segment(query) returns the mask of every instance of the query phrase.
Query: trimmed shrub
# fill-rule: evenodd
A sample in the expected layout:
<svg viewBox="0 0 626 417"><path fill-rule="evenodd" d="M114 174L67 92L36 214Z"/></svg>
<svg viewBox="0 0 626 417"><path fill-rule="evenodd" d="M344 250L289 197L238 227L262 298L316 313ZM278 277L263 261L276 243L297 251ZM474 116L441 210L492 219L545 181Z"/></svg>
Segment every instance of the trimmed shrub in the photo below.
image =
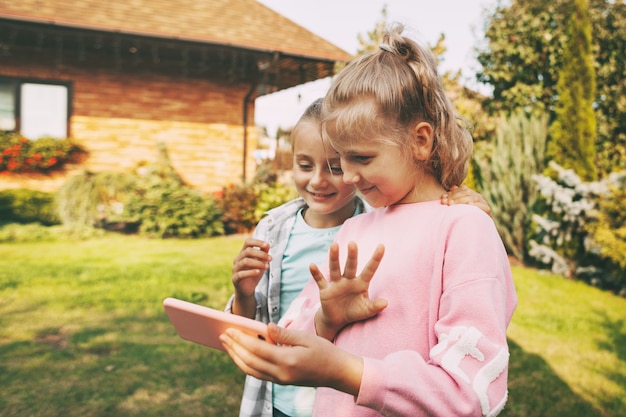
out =
<svg viewBox="0 0 626 417"><path fill-rule="evenodd" d="M6 190L0 191L0 220L4 223L31 223L35 222L46 226L60 224L60 220L57 214L54 194L40 191L24 189L18 189L14 190Z"/></svg>

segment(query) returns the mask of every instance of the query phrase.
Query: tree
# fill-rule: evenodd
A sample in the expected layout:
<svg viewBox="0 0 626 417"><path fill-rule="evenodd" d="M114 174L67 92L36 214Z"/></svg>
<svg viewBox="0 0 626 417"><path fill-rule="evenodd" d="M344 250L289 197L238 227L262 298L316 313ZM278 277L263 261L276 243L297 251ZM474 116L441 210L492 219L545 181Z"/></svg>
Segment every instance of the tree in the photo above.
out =
<svg viewBox="0 0 626 417"><path fill-rule="evenodd" d="M555 122L550 126L551 141L548 148L548 156L555 160L558 164L567 169L573 169L583 180L590 181L597 179L597 173L594 161L595 151L596 121L592 106L596 91L595 78L591 52L591 28L587 7L587 0L575 0L569 23L566 43L562 56L562 69L556 86L557 98L555 109Z"/></svg>
<svg viewBox="0 0 626 417"><path fill-rule="evenodd" d="M528 112L537 109L549 112L551 122L555 119L556 86L563 67L563 57L567 36L567 25L571 0L513 0L505 6L500 3L488 16L485 23L486 42L478 48L478 60L483 69L477 74L478 81L493 87L493 97L487 104L489 111L495 114L501 111L509 112L521 107ZM592 30L592 46L597 86L594 104L597 119L596 164L601 175L626 168L626 64L623 54L626 43L626 5L623 1L601 0L590 0L588 9Z"/></svg>

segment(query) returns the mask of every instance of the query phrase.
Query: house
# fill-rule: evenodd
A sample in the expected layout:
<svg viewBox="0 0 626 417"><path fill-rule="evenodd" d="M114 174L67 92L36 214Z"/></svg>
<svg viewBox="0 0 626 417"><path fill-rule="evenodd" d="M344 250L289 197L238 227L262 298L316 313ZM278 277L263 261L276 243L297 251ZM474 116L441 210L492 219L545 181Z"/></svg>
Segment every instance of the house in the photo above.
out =
<svg viewBox="0 0 626 417"><path fill-rule="evenodd" d="M345 62L351 58L348 53L254 0L21 0L0 2L0 130L17 131L32 141L43 135L72 138L88 151L88 158L78 166L71 166L63 172L48 176L20 174L0 177L0 189L27 188L54 191L71 174L84 169L94 172L131 170L140 164L158 159L160 144L164 145L174 168L188 184L205 193L215 192L230 183L239 183L252 177L255 168L254 151L258 135L254 123L254 102L259 96L332 75L335 62Z"/></svg>

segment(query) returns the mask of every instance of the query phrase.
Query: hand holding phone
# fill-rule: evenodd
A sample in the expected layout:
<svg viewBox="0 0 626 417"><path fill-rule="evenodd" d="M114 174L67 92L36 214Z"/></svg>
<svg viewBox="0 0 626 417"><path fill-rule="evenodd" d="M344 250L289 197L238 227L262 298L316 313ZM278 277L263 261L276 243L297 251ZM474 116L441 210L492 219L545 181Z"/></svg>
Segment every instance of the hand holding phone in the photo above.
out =
<svg viewBox="0 0 626 417"><path fill-rule="evenodd" d="M224 351L224 347L218 337L229 328L235 328L273 344L267 332L267 324L249 318L228 313L174 298L166 298L163 302L164 309L178 333L183 339L217 349Z"/></svg>

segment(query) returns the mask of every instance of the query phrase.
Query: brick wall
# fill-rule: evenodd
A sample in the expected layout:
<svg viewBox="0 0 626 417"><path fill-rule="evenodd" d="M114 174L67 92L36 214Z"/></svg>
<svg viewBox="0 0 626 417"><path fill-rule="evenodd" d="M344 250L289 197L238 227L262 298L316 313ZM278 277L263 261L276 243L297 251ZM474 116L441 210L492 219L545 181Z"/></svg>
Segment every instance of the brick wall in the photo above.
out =
<svg viewBox="0 0 626 417"><path fill-rule="evenodd" d="M145 57L141 60L117 60L95 54L77 56L74 51L22 47L12 49L10 55L2 58L0 75L42 80L70 81L72 86L70 136L87 149L90 155L81 167L69 167L68 171L48 177L37 175L14 175L0 178L0 189L23 187L48 191L58 189L66 177L82 169L87 169L95 172L128 170L143 162L154 161L158 156L158 144L164 142L174 168L191 185L203 192L213 192L230 183L240 183L243 171L243 103L250 86L244 83L232 83L225 79L212 79L210 74L189 76L186 68L178 62L167 62L156 64ZM257 133L254 127L254 111L252 102L248 114L248 142L246 164L246 175L248 179L254 174L255 164L252 152L256 147Z"/></svg>

